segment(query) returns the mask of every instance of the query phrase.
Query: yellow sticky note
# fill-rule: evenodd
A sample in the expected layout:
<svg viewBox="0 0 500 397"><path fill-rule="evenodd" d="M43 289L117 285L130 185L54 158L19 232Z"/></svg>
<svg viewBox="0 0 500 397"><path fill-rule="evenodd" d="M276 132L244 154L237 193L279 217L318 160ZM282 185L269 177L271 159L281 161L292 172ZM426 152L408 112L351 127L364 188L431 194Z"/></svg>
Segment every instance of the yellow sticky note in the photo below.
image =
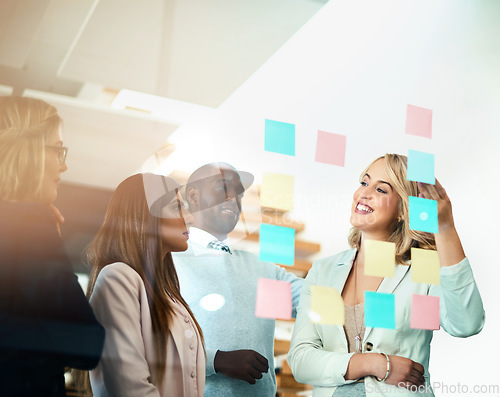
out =
<svg viewBox="0 0 500 397"><path fill-rule="evenodd" d="M311 309L309 316L313 323L344 325L345 321L345 312L343 300L338 291L334 288L323 286L311 285Z"/></svg>
<svg viewBox="0 0 500 397"><path fill-rule="evenodd" d="M389 277L394 277L395 258L396 250L395 243L375 240L365 240L365 274L370 276Z"/></svg>
<svg viewBox="0 0 500 397"><path fill-rule="evenodd" d="M272 208L287 211L291 211L293 207L294 177L291 175L272 173L263 173L263 181L261 191L260 199L262 207Z"/></svg>
<svg viewBox="0 0 500 397"><path fill-rule="evenodd" d="M411 248L411 268L412 280L413 282L440 285L440 266L439 257L437 251L414 248Z"/></svg>

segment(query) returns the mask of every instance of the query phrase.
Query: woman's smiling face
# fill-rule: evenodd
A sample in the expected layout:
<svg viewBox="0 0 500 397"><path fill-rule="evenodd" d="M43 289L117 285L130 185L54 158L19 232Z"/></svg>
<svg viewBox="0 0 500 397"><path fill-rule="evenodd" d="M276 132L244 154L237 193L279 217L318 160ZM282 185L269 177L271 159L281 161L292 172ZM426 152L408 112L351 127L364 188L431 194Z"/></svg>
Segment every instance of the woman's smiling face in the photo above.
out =
<svg viewBox="0 0 500 397"><path fill-rule="evenodd" d="M399 215L399 206L400 198L393 188L389 177L387 173L384 159L379 159L370 166L366 173L362 178L360 187L354 192L350 221L353 226L365 233L373 235L379 239L384 239L390 236L394 231Z"/></svg>

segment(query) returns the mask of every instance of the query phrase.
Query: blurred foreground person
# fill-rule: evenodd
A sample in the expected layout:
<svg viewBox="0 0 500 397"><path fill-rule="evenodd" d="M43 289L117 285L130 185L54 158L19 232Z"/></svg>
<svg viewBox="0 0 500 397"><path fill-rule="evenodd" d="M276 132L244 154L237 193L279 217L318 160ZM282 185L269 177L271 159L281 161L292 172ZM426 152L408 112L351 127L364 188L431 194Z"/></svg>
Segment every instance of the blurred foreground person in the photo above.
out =
<svg viewBox="0 0 500 397"><path fill-rule="evenodd" d="M0 396L65 396L64 367L91 369L97 365L104 341L104 330L96 320L73 271L60 239L59 225L64 220L52 203L56 198L61 175L67 168L65 161L67 148L63 146L61 134L61 119L54 107L38 99L19 97L0 97Z"/></svg>

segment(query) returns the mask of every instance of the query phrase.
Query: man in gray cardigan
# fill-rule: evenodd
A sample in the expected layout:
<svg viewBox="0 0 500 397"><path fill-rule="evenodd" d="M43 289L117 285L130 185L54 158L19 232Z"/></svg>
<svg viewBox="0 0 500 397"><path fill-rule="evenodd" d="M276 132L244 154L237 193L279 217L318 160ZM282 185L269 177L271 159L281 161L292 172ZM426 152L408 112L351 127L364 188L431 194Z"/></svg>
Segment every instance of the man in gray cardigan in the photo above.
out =
<svg viewBox="0 0 500 397"><path fill-rule="evenodd" d="M257 396L274 396L276 392L276 382L274 372L274 336L275 320L255 317L255 305L258 278L266 278L291 282L294 318L303 280L273 263L260 261L256 254L231 248L227 243L227 235L234 229L240 218L242 195L254 180L251 174L238 171L226 163L211 163L197 169L189 178L186 188L186 198L195 221L190 230L189 247L187 251L173 255L180 283L181 293L190 306L204 333L207 356L205 396Z"/></svg>

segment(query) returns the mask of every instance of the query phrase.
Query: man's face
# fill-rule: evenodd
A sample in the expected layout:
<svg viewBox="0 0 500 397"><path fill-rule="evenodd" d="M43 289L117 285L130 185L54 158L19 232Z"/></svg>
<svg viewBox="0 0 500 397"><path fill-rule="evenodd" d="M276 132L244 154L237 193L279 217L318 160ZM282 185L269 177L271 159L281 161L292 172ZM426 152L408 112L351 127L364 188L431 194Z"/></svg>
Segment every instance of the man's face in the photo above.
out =
<svg viewBox="0 0 500 397"><path fill-rule="evenodd" d="M199 200L199 213L194 216L199 222L199 227L215 235L226 235L234 229L239 220L241 209L241 201L244 191L239 176L234 170L228 169L217 169L217 174L206 178L199 182L198 186Z"/></svg>

